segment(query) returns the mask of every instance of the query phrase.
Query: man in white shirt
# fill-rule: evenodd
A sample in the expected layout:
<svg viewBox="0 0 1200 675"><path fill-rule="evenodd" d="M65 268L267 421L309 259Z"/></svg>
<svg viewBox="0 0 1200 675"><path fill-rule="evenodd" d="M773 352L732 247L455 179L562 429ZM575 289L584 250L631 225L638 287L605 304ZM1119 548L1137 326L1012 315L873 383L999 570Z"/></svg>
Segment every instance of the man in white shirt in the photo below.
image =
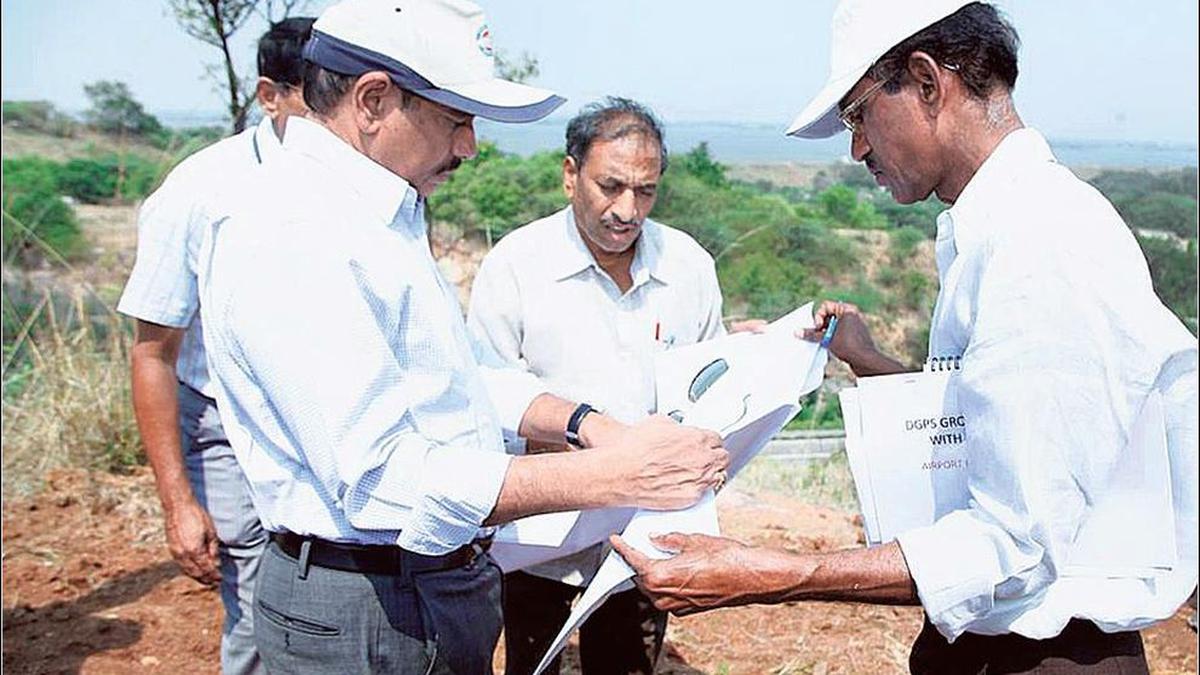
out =
<svg viewBox="0 0 1200 675"><path fill-rule="evenodd" d="M499 570L486 553L492 525L535 513L619 505L676 508L693 503L724 479L728 458L718 436L655 417L632 428L553 396L529 373L491 366L494 356L470 342L453 287L440 275L429 250L424 200L463 160L475 155L474 115L504 122L536 121L563 102L550 92L494 78L491 33L480 9L462 0L349 0L328 8L317 21L305 51L304 96L312 115L289 122L282 157L236 195L239 207L213 229L199 266L204 330L223 420L271 543L264 554L255 603L256 637L267 668L274 672L487 673L501 626ZM540 441L571 441L590 449L517 458L504 453L502 430Z"/></svg>
<svg viewBox="0 0 1200 675"><path fill-rule="evenodd" d="M159 189L147 198L139 213L137 258L117 309L137 320L132 359L132 393L139 430L153 471L165 518L165 528L170 552L186 574L204 583L219 583L225 613L221 651L223 673L262 672L253 638L252 600L256 571L267 538L253 509L244 479L220 423L207 370L196 286L196 255L208 225L221 216L225 205L218 195L224 187L239 182L277 154L287 117L306 112L300 91L301 53L314 19L295 17L274 24L259 40L257 98L265 116L260 125L195 153L172 171Z"/></svg>
<svg viewBox="0 0 1200 675"><path fill-rule="evenodd" d="M1147 672L1139 629L1172 615L1191 593L1197 578L1197 342L1154 294L1146 262L1132 234L1105 198L1058 163L1040 134L1024 126L1010 98L1017 74L1017 32L989 4L954 1L843 0L835 16L831 80L794 122L790 133L809 138L829 137L843 125L852 132L851 151L902 204L934 195L952 207L939 216L936 255L941 287L931 326L930 357L962 356L957 398L967 421L969 506L875 548L822 555L799 555L748 547L716 538L666 537L661 544L682 554L657 564L619 543L660 607L686 612L734 604L808 599L922 604L928 621L913 646L909 665L915 673L1002 672ZM1153 576L1079 576L1065 571L1075 535L1106 487L1143 405L1162 396L1170 476L1177 560L1173 568ZM819 323L840 315L831 349L860 375L900 372L904 366L877 351L861 318L845 305L829 302L818 313Z"/></svg>
<svg viewBox="0 0 1200 675"><path fill-rule="evenodd" d="M649 219L668 158L660 124L648 109L628 99L612 98L587 106L567 124L563 184L570 206L507 234L484 259L473 285L467 324L474 338L491 346L504 361L538 376L551 392L569 399L584 400L624 423L633 423L656 411L653 356L669 346L691 344L724 334L721 318L721 295L712 257L687 234ZM603 545L504 576L505 658L507 675L525 675L535 668L570 612L572 602L592 579L608 549ZM581 671L587 673L652 673L665 635L666 613L655 609L641 592L635 589L612 595L582 626L580 636ZM544 672L558 673L557 658Z"/></svg>

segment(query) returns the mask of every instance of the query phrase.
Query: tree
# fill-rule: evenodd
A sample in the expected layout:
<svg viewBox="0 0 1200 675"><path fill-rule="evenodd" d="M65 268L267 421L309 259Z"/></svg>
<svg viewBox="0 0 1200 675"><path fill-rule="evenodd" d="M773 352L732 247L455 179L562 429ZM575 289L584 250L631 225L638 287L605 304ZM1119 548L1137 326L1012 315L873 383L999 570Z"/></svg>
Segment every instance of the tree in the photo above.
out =
<svg viewBox="0 0 1200 675"><path fill-rule="evenodd" d="M728 182L726 176L726 167L712 158L707 141L702 141L681 158L681 168L687 173L699 178L704 184L714 188L720 188L726 186Z"/></svg>
<svg viewBox="0 0 1200 675"><path fill-rule="evenodd" d="M304 0L177 0L168 0L168 4L177 22L186 34L220 50L222 57L221 63L209 65L209 74L228 95L227 109L231 120L233 133L237 133L245 129L248 112L254 100L252 79L239 76L230 47L230 39L257 11L269 24L286 16L306 4Z"/></svg>
<svg viewBox="0 0 1200 675"><path fill-rule="evenodd" d="M540 74L538 60L527 52L523 52L517 57L511 60L503 50L497 50L495 54L495 71L500 78L514 82L526 83Z"/></svg>
<svg viewBox="0 0 1200 675"><path fill-rule="evenodd" d="M125 83L116 81L100 81L84 85L84 91L92 106L85 112L86 119L99 130L109 133L128 134L139 136L147 136L161 132L163 126L154 116L146 112L140 102L136 101Z"/></svg>

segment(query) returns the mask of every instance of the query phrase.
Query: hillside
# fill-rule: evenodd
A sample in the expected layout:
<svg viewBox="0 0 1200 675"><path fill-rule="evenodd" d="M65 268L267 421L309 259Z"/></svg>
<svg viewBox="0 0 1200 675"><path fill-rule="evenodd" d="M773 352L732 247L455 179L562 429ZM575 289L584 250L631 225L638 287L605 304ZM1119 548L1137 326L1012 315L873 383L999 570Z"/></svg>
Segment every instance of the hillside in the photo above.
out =
<svg viewBox="0 0 1200 675"><path fill-rule="evenodd" d="M166 162L172 159L171 154L145 141L133 138L122 141L109 135L83 129L76 130L72 136L64 137L54 136L34 130L22 128L6 123L3 128L2 157L9 158L36 156L59 162L111 153L131 153L158 161Z"/></svg>

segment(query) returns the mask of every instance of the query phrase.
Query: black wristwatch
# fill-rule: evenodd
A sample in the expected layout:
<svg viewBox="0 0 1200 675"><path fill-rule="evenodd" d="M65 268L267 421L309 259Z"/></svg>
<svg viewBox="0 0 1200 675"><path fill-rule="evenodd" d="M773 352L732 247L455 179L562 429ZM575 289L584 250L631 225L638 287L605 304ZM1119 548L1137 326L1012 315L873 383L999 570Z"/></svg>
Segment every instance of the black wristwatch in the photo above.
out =
<svg viewBox="0 0 1200 675"><path fill-rule="evenodd" d="M589 413L595 412L599 414L601 411L586 403L580 403L571 415L568 421L565 433L565 439L568 444L578 448L582 448L583 444L579 434L579 430L583 420Z"/></svg>

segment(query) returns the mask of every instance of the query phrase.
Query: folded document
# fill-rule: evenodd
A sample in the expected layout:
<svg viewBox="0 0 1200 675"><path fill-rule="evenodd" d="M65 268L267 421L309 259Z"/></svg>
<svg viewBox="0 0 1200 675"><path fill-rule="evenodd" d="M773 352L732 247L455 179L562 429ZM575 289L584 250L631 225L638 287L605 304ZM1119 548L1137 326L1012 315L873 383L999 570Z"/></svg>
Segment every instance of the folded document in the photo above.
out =
<svg viewBox="0 0 1200 675"><path fill-rule="evenodd" d="M965 437L970 420L957 403L958 363L955 359L949 367L920 372L858 379L858 387L843 389L839 395L845 424L847 456L861 508L868 546L890 541L905 530L931 525L944 515L971 506L969 485L972 459ZM1061 571L1064 575L1150 578L1176 565L1176 552L1170 476L1161 396L1151 394L1135 422L1126 450L1111 473L1105 489L1096 491Z"/></svg>

